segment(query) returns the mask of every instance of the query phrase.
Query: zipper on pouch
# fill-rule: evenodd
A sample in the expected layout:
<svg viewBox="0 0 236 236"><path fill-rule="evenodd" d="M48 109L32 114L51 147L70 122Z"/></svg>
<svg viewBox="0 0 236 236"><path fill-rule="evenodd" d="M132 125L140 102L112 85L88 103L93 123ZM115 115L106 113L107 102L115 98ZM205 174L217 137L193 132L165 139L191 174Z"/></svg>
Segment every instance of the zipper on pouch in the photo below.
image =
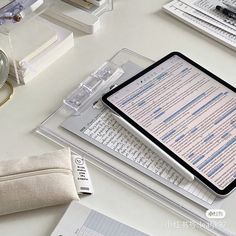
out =
<svg viewBox="0 0 236 236"><path fill-rule="evenodd" d="M40 170L24 172L25 173L12 174L5 176L1 176L0 178L0 182L2 182L12 180L28 177L38 176L41 175L55 173L60 173L65 174L72 175L72 170L68 169L67 169L53 168L55 169L50 169Z"/></svg>

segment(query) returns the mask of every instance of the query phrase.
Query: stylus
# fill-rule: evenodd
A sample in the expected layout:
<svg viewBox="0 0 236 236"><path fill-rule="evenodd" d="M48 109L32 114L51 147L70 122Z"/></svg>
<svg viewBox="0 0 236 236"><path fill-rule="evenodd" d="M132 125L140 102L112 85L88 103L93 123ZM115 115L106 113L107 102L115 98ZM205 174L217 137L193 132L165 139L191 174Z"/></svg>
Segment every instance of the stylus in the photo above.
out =
<svg viewBox="0 0 236 236"><path fill-rule="evenodd" d="M115 120L121 125L129 131L141 141L146 145L154 152L156 153L162 158L170 165L180 174L184 177L189 181L193 181L194 179L194 175L183 167L183 166L176 161L165 152L152 142L144 135L120 116L112 112L112 114Z"/></svg>

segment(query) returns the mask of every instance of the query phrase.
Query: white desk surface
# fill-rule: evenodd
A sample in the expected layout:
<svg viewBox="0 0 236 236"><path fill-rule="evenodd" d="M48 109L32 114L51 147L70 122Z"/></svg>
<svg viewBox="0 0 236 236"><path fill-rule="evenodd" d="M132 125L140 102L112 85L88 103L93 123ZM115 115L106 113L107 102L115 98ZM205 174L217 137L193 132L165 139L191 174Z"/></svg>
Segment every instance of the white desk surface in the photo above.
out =
<svg viewBox="0 0 236 236"><path fill-rule="evenodd" d="M166 0L149 0L145 1L139 0L114 0L114 11L107 13L101 17L101 29L93 35L88 35L75 31L75 48L39 76L25 86L17 87L14 95L10 102L0 109L0 136L1 146L0 159L14 158L41 153L58 149L56 145L35 134L33 130L61 104L63 98L87 75L122 48L128 48L153 59L157 60L172 51L180 51L222 78L236 86L235 76L236 52L233 51L171 17L161 10L162 5L166 3ZM82 197L81 202L112 217L152 235L204 235L204 232L182 224L182 220L164 209L157 206L140 195L96 169L90 167L95 192L93 196ZM49 235L65 211L66 206L59 206L0 217L0 234L5 236L18 235L44 236ZM180 227L175 228L170 225L174 222Z"/></svg>

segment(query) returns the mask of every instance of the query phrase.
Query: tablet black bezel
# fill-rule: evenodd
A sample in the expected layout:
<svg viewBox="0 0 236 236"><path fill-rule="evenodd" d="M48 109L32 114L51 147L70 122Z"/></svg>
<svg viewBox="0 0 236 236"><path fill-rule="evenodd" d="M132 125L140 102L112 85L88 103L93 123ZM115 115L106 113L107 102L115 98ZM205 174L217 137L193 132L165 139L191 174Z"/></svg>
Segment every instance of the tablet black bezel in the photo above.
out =
<svg viewBox="0 0 236 236"><path fill-rule="evenodd" d="M229 194L236 186L236 179L231 183L224 189L222 190L217 187L188 164L163 144L155 138L149 133L135 122L110 102L108 101L108 97L109 97L118 91L134 81L145 74L161 64L172 57L176 55L183 59L195 67L211 77L213 79L217 81L231 90L235 93L236 92L236 88L221 79L212 73L190 59L179 52L172 52L163 58L153 64L139 73L118 86L113 89L104 95L103 94L102 100L105 104L122 117L143 134L163 150L174 159L197 177L201 181L216 193L223 196Z"/></svg>

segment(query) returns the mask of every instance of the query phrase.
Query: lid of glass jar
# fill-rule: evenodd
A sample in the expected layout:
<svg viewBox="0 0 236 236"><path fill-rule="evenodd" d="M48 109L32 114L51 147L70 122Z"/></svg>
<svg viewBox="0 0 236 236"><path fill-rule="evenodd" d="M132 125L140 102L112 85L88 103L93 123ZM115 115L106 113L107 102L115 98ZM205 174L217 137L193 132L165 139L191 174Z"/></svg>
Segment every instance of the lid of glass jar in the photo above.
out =
<svg viewBox="0 0 236 236"><path fill-rule="evenodd" d="M0 89L3 86L8 78L9 70L9 63L8 59L6 55L3 51L0 50Z"/></svg>

